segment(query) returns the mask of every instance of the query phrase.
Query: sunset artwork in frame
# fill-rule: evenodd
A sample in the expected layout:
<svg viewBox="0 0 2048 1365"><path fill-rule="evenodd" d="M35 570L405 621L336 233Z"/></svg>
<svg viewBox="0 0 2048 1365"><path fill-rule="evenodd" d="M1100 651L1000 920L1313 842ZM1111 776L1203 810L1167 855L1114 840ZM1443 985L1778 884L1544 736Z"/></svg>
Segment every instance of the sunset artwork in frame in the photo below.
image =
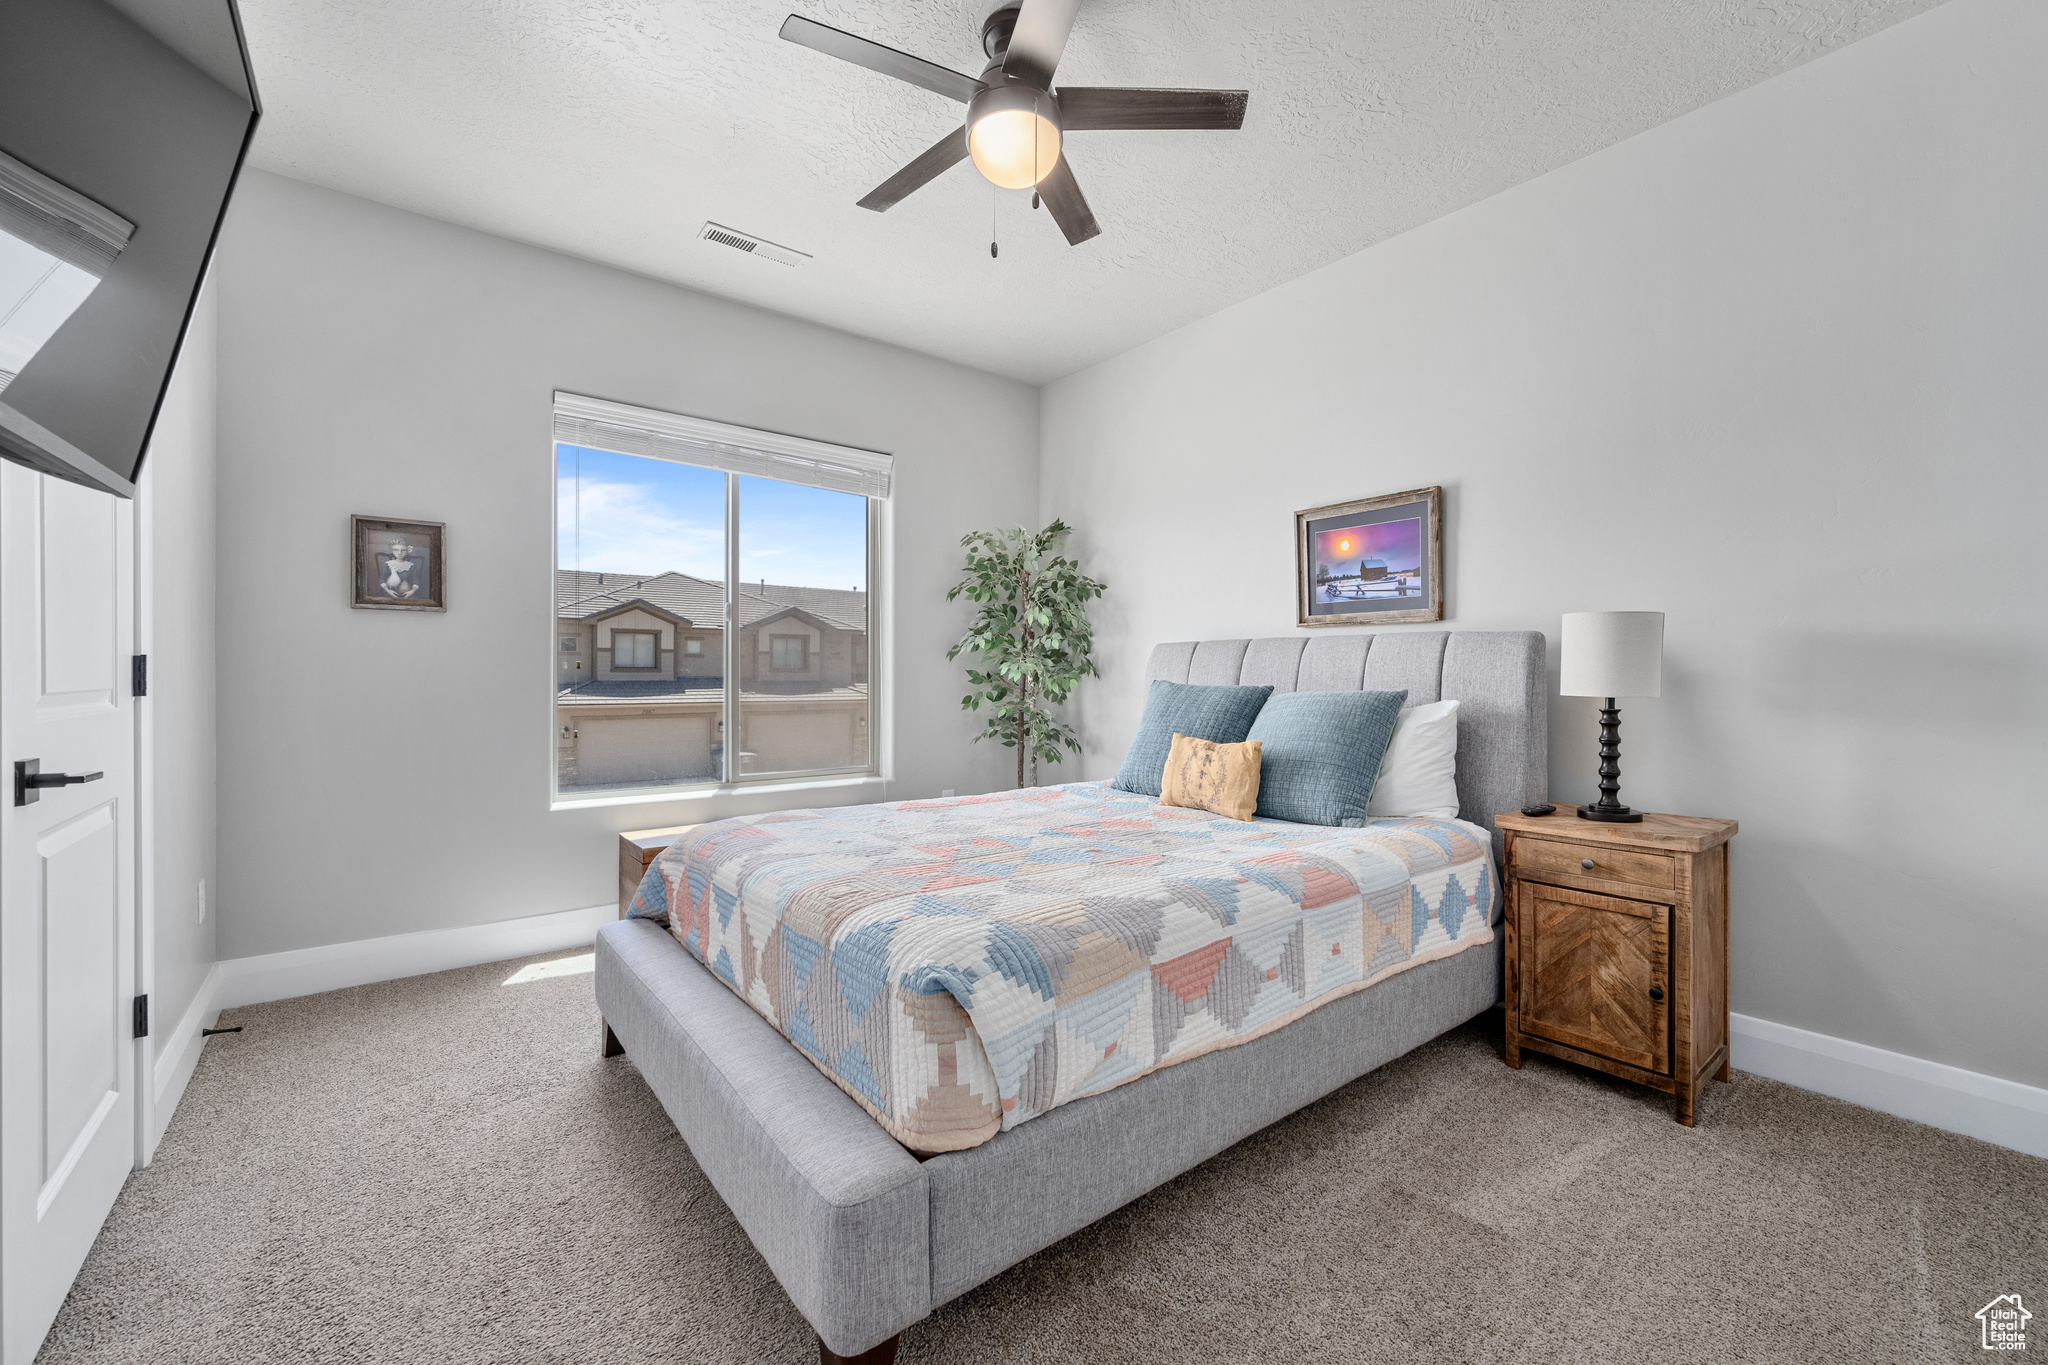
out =
<svg viewBox="0 0 2048 1365"><path fill-rule="evenodd" d="M1431 487L1296 512L1295 535L1299 626L1360 626L1442 620L1441 487Z"/></svg>

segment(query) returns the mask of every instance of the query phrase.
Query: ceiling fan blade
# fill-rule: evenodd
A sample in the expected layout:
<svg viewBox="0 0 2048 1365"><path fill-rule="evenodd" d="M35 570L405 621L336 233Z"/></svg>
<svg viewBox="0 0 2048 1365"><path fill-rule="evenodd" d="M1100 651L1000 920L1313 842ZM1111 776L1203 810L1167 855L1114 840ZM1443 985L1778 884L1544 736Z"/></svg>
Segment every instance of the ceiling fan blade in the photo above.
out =
<svg viewBox="0 0 2048 1365"><path fill-rule="evenodd" d="M1249 92L1238 90L1130 89L1120 88L1062 87L1056 94L1065 131L1124 129L1199 129L1236 130L1242 127Z"/></svg>
<svg viewBox="0 0 2048 1365"><path fill-rule="evenodd" d="M1075 179L1063 153L1053 170L1036 186L1039 197L1060 227L1070 245L1077 245L1100 234L1100 228Z"/></svg>
<svg viewBox="0 0 2048 1365"><path fill-rule="evenodd" d="M1049 88L1082 0L1023 0L1005 55L1004 75L1043 89Z"/></svg>
<svg viewBox="0 0 2048 1365"><path fill-rule="evenodd" d="M885 211L969 155L965 126L951 132L857 202L859 206L879 212Z"/></svg>
<svg viewBox="0 0 2048 1365"><path fill-rule="evenodd" d="M986 87L981 81L927 61L792 13L780 29L781 38L920 87L964 103Z"/></svg>

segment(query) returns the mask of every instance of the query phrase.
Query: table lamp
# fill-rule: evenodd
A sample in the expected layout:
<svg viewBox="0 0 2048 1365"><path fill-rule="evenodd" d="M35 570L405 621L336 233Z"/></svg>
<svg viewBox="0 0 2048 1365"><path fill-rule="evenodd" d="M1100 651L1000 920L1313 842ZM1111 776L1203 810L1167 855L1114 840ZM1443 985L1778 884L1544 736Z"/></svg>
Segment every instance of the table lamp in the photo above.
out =
<svg viewBox="0 0 2048 1365"><path fill-rule="evenodd" d="M1603 697L1600 734L1599 802L1578 808L1579 817L1590 820L1621 823L1641 822L1643 816L1619 802L1619 697L1655 697L1660 694L1664 614L1659 612L1581 612L1562 615L1560 695Z"/></svg>

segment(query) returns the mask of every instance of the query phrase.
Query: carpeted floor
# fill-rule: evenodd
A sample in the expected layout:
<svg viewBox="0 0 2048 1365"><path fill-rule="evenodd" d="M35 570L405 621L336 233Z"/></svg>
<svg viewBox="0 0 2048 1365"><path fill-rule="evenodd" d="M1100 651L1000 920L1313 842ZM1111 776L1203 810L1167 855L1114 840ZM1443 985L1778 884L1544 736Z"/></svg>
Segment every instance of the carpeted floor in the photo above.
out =
<svg viewBox="0 0 2048 1365"><path fill-rule="evenodd" d="M1514 1073L1475 1024L1366 1077L951 1304L904 1336L904 1362L1323 1362L1957 1361L1980 1358L1973 1312L2003 1292L2048 1299L2048 1163L1743 1075L1705 1096L1697 1130L1676 1126L1663 1099L1536 1056ZM813 1340L627 1060L600 1061L590 976L573 972L508 984L510 962L243 1009L224 1021L247 1030L211 1042L153 1165L130 1181L38 1359L47 1362L791 1362L815 1360Z"/></svg>

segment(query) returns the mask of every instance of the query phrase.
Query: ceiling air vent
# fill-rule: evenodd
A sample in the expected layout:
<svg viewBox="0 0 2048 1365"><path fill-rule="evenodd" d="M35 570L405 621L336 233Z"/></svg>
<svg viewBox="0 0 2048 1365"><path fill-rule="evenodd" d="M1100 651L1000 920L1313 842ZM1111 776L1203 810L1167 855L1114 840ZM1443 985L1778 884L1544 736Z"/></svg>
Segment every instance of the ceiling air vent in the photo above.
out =
<svg viewBox="0 0 2048 1365"><path fill-rule="evenodd" d="M707 221L699 232L700 239L716 242L751 254L755 256L793 267L812 258L809 254L797 251L722 225Z"/></svg>

